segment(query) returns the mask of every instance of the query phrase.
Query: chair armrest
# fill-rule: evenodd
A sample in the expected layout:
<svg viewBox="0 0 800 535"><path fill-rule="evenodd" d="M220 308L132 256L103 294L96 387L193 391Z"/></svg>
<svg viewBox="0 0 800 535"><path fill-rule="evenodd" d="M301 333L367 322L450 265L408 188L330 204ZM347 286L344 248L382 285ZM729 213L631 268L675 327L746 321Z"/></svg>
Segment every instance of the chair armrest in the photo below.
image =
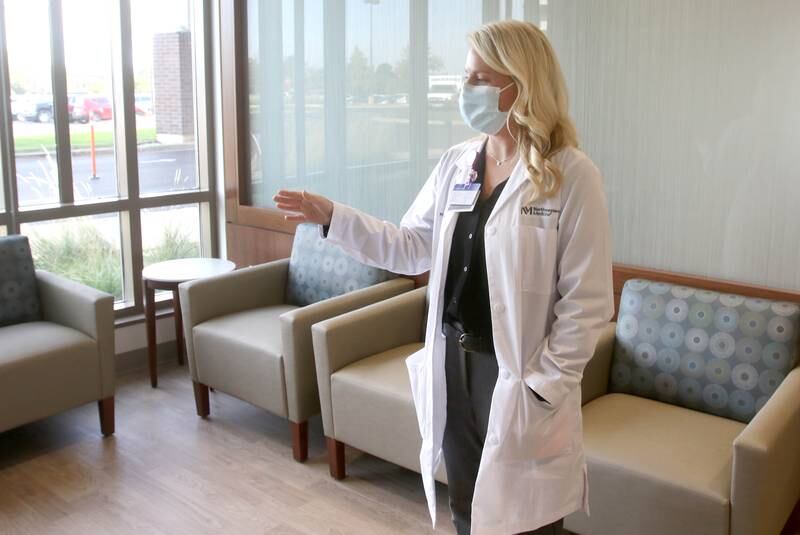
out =
<svg viewBox="0 0 800 535"><path fill-rule="evenodd" d="M100 362L100 370L101 400L114 395L115 385L114 296L82 284L42 270L36 270L37 284L42 307L44 320L66 326L81 332L97 342Z"/></svg>
<svg viewBox="0 0 800 535"><path fill-rule="evenodd" d="M333 424L330 375L350 364L364 358L402 345L424 341L426 306L426 286L398 296L313 325L312 332L319 394L325 436L335 437Z"/></svg>
<svg viewBox="0 0 800 535"><path fill-rule="evenodd" d="M404 278L397 278L286 312L281 317L281 326L287 395L288 418L294 422L302 422L319 412L319 398L317 386L311 328L313 324L389 298L413 289L414 284L412 280Z"/></svg>
<svg viewBox="0 0 800 535"><path fill-rule="evenodd" d="M596 398L606 394L608 390L611 363L616 337L615 339L616 322L610 322L604 329L598 340L593 357L589 361L584 370L582 380L582 404L586 404Z"/></svg>
<svg viewBox="0 0 800 535"><path fill-rule="evenodd" d="M731 535L739 535L762 533L780 533L800 496L800 368L795 368L787 376L769 400L734 441L731 488Z"/></svg>
<svg viewBox="0 0 800 535"><path fill-rule="evenodd" d="M289 258L244 268L220 275L183 283L179 285L179 295L182 313L187 359L193 380L197 379L194 355L193 336L193 327L214 318L255 308L279 304L285 302L285 290L288 272Z"/></svg>

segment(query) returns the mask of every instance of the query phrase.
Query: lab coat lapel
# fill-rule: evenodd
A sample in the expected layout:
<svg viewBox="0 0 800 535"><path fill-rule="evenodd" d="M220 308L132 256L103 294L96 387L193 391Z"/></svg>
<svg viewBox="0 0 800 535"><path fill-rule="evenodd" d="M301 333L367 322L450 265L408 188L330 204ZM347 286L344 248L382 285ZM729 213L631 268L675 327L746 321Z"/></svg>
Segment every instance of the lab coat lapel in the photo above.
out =
<svg viewBox="0 0 800 535"><path fill-rule="evenodd" d="M508 182L501 192L496 204L489 217L486 224L491 223L496 216L503 208L505 204L515 197L516 191L525 185L527 180L527 175L526 168L521 158L515 166L508 180Z"/></svg>

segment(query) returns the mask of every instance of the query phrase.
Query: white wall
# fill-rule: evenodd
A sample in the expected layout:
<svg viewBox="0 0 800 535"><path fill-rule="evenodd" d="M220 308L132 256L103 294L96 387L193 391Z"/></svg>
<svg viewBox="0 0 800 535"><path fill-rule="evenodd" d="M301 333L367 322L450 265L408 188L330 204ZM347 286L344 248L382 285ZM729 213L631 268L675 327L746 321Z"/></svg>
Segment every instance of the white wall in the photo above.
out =
<svg viewBox="0 0 800 535"><path fill-rule="evenodd" d="M800 219L797 215L800 196L800 3L795 0L615 0L611 1L549 0L547 29L564 69L571 92L573 112L586 150L604 173L613 230L614 260L618 262L800 290Z"/></svg>
<svg viewBox="0 0 800 535"><path fill-rule="evenodd" d="M115 334L115 351L117 355L139 349L146 348L146 328L144 322L124 327L117 328ZM156 335L157 343L161 343L175 340L175 325L172 317L157 319L156 326Z"/></svg>

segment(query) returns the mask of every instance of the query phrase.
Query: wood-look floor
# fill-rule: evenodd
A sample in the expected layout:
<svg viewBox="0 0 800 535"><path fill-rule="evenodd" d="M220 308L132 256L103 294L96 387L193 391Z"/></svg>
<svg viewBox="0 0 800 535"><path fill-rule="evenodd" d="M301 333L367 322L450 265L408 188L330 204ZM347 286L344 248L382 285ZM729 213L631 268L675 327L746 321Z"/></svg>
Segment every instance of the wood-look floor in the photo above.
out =
<svg viewBox="0 0 800 535"><path fill-rule="evenodd" d="M151 390L145 370L130 373L119 380L116 397L116 435L107 439L101 438L96 403L0 434L0 534L162 534L166 535L216 533L237 534L399 534L453 533L446 504L446 488L439 487L439 529L431 530L419 475L348 448L348 478L338 483L329 477L320 418L311 421L309 459L304 465L292 461L288 423L220 392L211 393L211 418L205 422L196 416L191 383L186 368L174 366L160 369L159 389Z"/></svg>

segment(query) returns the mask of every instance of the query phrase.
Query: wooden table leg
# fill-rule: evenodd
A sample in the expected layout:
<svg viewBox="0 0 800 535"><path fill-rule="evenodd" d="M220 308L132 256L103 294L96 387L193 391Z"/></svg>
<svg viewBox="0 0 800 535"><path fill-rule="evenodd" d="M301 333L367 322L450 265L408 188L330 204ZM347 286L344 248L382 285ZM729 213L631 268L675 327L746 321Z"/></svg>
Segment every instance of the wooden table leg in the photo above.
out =
<svg viewBox="0 0 800 535"><path fill-rule="evenodd" d="M145 293L145 308L149 371L150 373L151 387L156 388L158 383L157 374L157 357L156 334L155 299L155 290L149 285L148 281L144 281Z"/></svg>
<svg viewBox="0 0 800 535"><path fill-rule="evenodd" d="M178 364L182 366L184 362L185 343L183 333L182 314L179 297L179 293L176 288L173 292L175 329L176 333L176 343Z"/></svg>

